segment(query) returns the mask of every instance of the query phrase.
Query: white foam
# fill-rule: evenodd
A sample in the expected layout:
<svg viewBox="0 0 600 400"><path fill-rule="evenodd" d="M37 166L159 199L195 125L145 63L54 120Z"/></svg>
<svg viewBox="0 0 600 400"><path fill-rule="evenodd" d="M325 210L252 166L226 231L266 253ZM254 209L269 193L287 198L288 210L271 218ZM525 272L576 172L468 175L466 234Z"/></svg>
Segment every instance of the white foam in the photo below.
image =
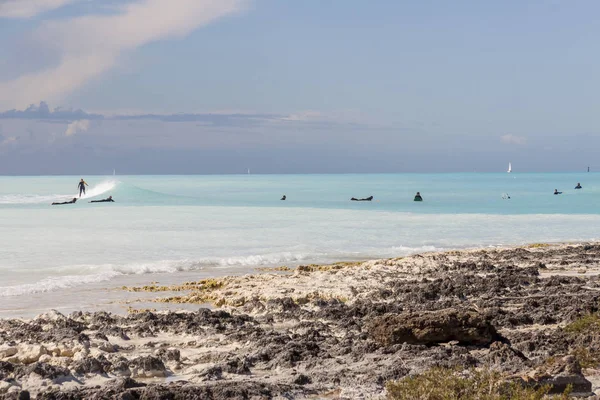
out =
<svg viewBox="0 0 600 400"><path fill-rule="evenodd" d="M74 194L59 194L41 195L19 194L10 194L0 195L0 204L43 204L72 199L73 197L78 198L78 193ZM115 189L120 182L115 180L106 180L86 190L86 194L81 197L83 199L98 196Z"/></svg>
<svg viewBox="0 0 600 400"><path fill-rule="evenodd" d="M42 280L32 284L26 284L2 287L0 287L0 297L18 296L23 295L48 292L99 282L107 281L121 274L112 272L111 272L91 275L70 275L58 277L53 277L42 279Z"/></svg>
<svg viewBox="0 0 600 400"><path fill-rule="evenodd" d="M112 190L116 187L119 182L115 180L107 180L87 189L85 195L82 195L81 198L84 199L95 197L105 193ZM75 197L79 196L77 194Z"/></svg>
<svg viewBox="0 0 600 400"><path fill-rule="evenodd" d="M197 271L212 267L258 266L273 265L284 262L298 262L308 258L305 254L286 253L254 255L243 257L217 258L205 258L197 260L163 260L155 262L141 263L131 263L120 265L105 264L101 265L72 265L45 269L48 272L52 271L70 275L65 275L43 279L35 283L0 287L0 297L16 296L29 294L49 292L98 282L107 281L123 275L138 275ZM79 272L87 272L87 275L74 275Z"/></svg>

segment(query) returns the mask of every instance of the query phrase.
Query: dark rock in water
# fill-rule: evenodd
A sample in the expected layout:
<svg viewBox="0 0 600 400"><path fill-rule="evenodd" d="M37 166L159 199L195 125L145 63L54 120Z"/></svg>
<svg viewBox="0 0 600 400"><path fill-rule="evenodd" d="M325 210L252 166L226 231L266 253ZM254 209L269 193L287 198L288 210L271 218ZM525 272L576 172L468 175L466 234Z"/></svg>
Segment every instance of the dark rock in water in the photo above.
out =
<svg viewBox="0 0 600 400"><path fill-rule="evenodd" d="M202 378L203 381L210 381L221 380L222 378L222 368L219 366L212 366L202 371L197 375Z"/></svg>
<svg viewBox="0 0 600 400"><path fill-rule="evenodd" d="M592 384L583 376L580 364L574 356L567 356L561 359L555 360L539 367L527 374L523 379L526 385L535 387L547 385L551 385L550 394L556 394L563 393L570 385L573 393L590 393L592 389Z"/></svg>
<svg viewBox="0 0 600 400"><path fill-rule="evenodd" d="M168 362L172 361L179 362L180 360L180 350L176 349L166 349L162 348L157 351L156 352L156 356L160 358L164 362Z"/></svg>
<svg viewBox="0 0 600 400"><path fill-rule="evenodd" d="M72 371L76 374L82 375L89 374L102 374L109 371L111 364L105 358L99 359L92 357L86 357L85 359L79 360L73 362L70 367Z"/></svg>
<svg viewBox="0 0 600 400"><path fill-rule="evenodd" d="M223 368L225 372L236 374L250 374L250 370L251 364L247 358L242 359L238 358L233 359L228 361Z"/></svg>
<svg viewBox="0 0 600 400"><path fill-rule="evenodd" d="M53 380L60 377L69 376L71 372L67 369L62 367L56 366L41 362L36 362L29 365L19 365L15 367L14 375L15 379L19 379L30 375L31 374L36 374L44 379L48 379Z"/></svg>
<svg viewBox="0 0 600 400"><path fill-rule="evenodd" d="M453 309L447 309L438 311L415 313L389 314L376 318L368 324L368 330L372 338L383 345L399 344L403 343L428 345L453 341L457 341L462 344L469 345L488 345L500 338L494 327L479 313L472 311L464 311Z"/></svg>
<svg viewBox="0 0 600 400"><path fill-rule="evenodd" d="M129 361L129 368L131 371L133 377L141 377L145 378L154 377L163 377L167 376L167 371L165 366L163 362L159 359L155 357L151 356L142 356Z"/></svg>

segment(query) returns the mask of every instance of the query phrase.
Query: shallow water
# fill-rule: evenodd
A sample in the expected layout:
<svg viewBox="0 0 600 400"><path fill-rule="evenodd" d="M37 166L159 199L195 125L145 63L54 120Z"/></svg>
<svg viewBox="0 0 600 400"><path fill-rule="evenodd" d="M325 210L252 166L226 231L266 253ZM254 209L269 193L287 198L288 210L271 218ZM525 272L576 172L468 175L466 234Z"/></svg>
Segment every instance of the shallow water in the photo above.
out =
<svg viewBox="0 0 600 400"><path fill-rule="evenodd" d="M50 202L67 200L75 195L79 177L0 177L0 296L2 300L0 315L29 314L33 309L75 306L79 308L101 306L117 300L117 295L107 296L107 289L123 284L145 284L158 278L175 282L180 278L253 272L255 266L291 265L398 256L423 251L548 241L576 241L595 240L598 236L600 185L600 174L471 174L294 175L152 176L85 177L90 186L86 197L73 205L50 206ZM112 194L117 203L87 203ZM365 197L374 195L373 202L351 202L350 197ZM422 203L411 201L417 190L425 197ZM560 196L551 195L555 188L564 191ZM572 189L580 181L583 190ZM279 200L284 193L287 201Z"/></svg>

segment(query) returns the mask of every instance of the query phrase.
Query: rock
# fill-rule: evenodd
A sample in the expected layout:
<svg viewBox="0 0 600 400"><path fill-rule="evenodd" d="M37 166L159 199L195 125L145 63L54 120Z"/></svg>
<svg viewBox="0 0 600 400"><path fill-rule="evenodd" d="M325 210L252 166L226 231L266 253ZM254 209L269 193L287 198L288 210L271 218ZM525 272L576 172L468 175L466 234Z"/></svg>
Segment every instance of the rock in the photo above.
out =
<svg viewBox="0 0 600 400"><path fill-rule="evenodd" d="M488 345L500 338L494 327L480 314L474 311L465 311L454 309L446 309L437 311L415 313L389 314L374 318L368 325L367 329L372 338L379 343L385 346L404 343L428 345L447 342L455 340L464 345Z"/></svg>
<svg viewBox="0 0 600 400"><path fill-rule="evenodd" d="M179 362L181 357L180 354L180 350L176 349L166 349L162 348L155 352L156 356L163 360L163 362Z"/></svg>
<svg viewBox="0 0 600 400"><path fill-rule="evenodd" d="M4 345L0 346L0 359L10 357L15 355L18 351L18 349L13 346Z"/></svg>
<svg viewBox="0 0 600 400"><path fill-rule="evenodd" d="M303 374L299 374L294 381L294 384L300 385L304 385L309 384L312 382L311 378Z"/></svg>
<svg viewBox="0 0 600 400"><path fill-rule="evenodd" d="M211 366L199 372L198 375L201 379L203 381L210 381L221 380L222 378L222 368L219 366Z"/></svg>
<svg viewBox="0 0 600 400"><path fill-rule="evenodd" d="M131 376L134 378L143 378L162 377L166 377L168 373L164 364L161 360L155 357L151 356L142 356L130 361L129 364L129 368L131 371Z"/></svg>
<svg viewBox="0 0 600 400"><path fill-rule="evenodd" d="M567 356L557 360L553 360L531 371L522 378L526 385L535 387L547 385L551 385L550 394L554 394L563 393L570 384L574 393L590 393L592 390L592 384L583 376L580 364L574 356Z"/></svg>
<svg viewBox="0 0 600 400"><path fill-rule="evenodd" d="M6 393L12 385L12 384L4 380L0 380L0 393Z"/></svg>
<svg viewBox="0 0 600 400"><path fill-rule="evenodd" d="M106 360L100 360L96 358L92 357L88 357L82 360L78 360L73 362L70 367L73 372L80 375L97 374L102 374L109 370L111 364Z"/></svg>
<svg viewBox="0 0 600 400"><path fill-rule="evenodd" d="M38 361L42 355L48 354L46 348L42 345L26 345L19 349L21 350L18 353L18 361L23 364L30 364Z"/></svg>
<svg viewBox="0 0 600 400"><path fill-rule="evenodd" d="M37 362L26 366L16 366L14 374L15 378L20 379L30 376L32 374L37 374L40 378L45 379L53 380L60 377L69 376L70 372L68 369L56 366L51 365L46 363Z"/></svg>

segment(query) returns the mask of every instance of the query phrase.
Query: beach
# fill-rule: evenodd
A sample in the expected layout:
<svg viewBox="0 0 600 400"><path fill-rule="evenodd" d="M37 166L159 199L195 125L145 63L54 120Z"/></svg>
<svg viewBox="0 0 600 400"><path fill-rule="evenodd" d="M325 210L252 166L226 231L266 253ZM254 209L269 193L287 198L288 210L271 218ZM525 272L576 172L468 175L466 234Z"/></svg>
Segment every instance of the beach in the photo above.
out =
<svg viewBox="0 0 600 400"><path fill-rule="evenodd" d="M266 267L252 274L210 278L167 285L149 282L140 286L123 286L119 290L145 298L140 304L130 299L126 316L99 311L64 314L52 310L32 319L4 319L0 321L0 392L4 398L25 398L26 394L39 399L110 398L156 398L169 395L173 398L298 398L386 398L386 383L426 373L433 368L450 368L458 371L491 370L499 372L503 379L528 387L547 386L552 393L560 393L569 387L573 395L591 396L600 391L600 320L596 315L600 293L600 242L588 242L429 252L396 258L317 265ZM181 311L159 311L163 304L185 308Z"/></svg>

